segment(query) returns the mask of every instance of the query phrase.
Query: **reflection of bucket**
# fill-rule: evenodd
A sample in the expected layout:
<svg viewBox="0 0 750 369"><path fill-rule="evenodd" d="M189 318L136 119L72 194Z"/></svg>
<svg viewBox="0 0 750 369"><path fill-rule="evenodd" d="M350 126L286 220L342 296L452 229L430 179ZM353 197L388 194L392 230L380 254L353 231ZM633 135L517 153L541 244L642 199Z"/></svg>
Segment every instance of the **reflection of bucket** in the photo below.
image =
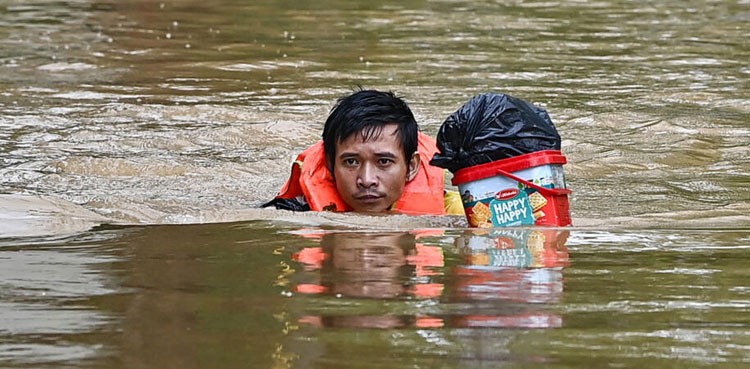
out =
<svg viewBox="0 0 750 369"><path fill-rule="evenodd" d="M545 150L461 169L456 172L452 182L459 187L467 219L472 227L512 226L531 225L566 226L571 224L568 195L572 192L566 188L563 167L567 160L559 150Z"/></svg>
<svg viewBox="0 0 750 369"><path fill-rule="evenodd" d="M469 230L455 239L455 247L464 260L463 265L456 265L454 283L448 290L461 300L506 300L527 303L552 303L559 302L563 293L563 269L569 265L569 252L565 244L571 231L564 229L529 229L495 228Z"/></svg>
<svg viewBox="0 0 750 369"><path fill-rule="evenodd" d="M570 231L551 229L519 229L497 228L490 230L475 230L458 238L456 242L460 254L465 258L465 262L470 265L494 267L537 268L542 267L548 268L568 266L568 251L565 245Z"/></svg>

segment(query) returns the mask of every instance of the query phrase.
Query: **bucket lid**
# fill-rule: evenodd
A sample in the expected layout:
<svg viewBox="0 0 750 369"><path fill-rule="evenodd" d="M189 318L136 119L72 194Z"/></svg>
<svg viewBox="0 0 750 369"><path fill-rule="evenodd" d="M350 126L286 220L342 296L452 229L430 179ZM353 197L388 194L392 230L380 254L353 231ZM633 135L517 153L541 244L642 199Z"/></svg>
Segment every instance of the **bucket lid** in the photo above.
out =
<svg viewBox="0 0 750 369"><path fill-rule="evenodd" d="M558 150L544 150L500 160L461 169L456 172L452 180L452 184L456 185L495 176L498 175L498 169L508 172L514 172L533 167L549 164L566 164L568 159Z"/></svg>

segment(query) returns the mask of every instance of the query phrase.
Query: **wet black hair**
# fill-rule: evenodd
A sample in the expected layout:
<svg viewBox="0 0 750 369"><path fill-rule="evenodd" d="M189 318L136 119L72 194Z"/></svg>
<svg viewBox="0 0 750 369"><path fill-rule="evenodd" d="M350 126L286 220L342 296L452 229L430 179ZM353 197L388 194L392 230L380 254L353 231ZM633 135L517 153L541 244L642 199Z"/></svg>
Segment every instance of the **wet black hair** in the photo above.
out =
<svg viewBox="0 0 750 369"><path fill-rule="evenodd" d="M407 104L392 92L386 92L360 89L352 94L339 98L328 117L325 123L322 136L324 143L324 150L329 170L333 173L336 151L336 145L353 135L360 135L364 141L379 136L386 124L397 124L396 134L399 140L407 164L411 159L418 146L418 126L414 117Z"/></svg>

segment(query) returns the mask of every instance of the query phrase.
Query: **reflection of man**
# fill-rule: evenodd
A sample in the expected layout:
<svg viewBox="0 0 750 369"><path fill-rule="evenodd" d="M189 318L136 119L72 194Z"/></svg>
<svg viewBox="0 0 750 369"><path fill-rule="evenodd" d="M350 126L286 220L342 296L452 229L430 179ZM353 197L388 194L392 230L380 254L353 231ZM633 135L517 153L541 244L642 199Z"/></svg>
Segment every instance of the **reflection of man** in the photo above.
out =
<svg viewBox="0 0 750 369"><path fill-rule="evenodd" d="M430 274L425 268L443 266L442 252L439 248L416 243L416 235L407 232L370 234L356 233L331 233L323 235L320 248L307 248L296 254L294 258L316 269L321 268L320 285L310 284L297 285L296 292L316 294L324 292L348 297L382 299L398 298L407 294L422 298L437 298L443 290L442 284L426 283L415 283L411 277ZM300 322L322 326L350 327L390 329L409 326L426 327L442 327L442 319L427 316L355 314L356 315L330 315L320 316L312 315L301 317Z"/></svg>
<svg viewBox="0 0 750 369"><path fill-rule="evenodd" d="M290 210L381 212L390 210L406 214L423 214L444 215L449 208L451 214L463 214L460 202L452 193L446 202L443 169L431 166L427 163L437 151L435 141L419 131L414 116L405 102L391 93L371 90L361 90L338 100L325 123L322 140L299 155L293 166L292 174L277 197L265 205Z"/></svg>
<svg viewBox="0 0 750 369"><path fill-rule="evenodd" d="M332 293L340 293L346 296L377 298L391 298L396 297L404 293L411 271L402 269L407 266L407 254L414 250L415 242L414 235L406 233L366 235L358 234L335 233L324 236L322 242L323 250L327 250L330 254L330 261L323 264L323 273L332 279Z"/></svg>
<svg viewBox="0 0 750 369"><path fill-rule="evenodd" d="M302 262L307 270L321 270L319 284L301 284L296 287L297 292L316 294L326 292L353 297L380 298L393 298L408 294L423 298L431 298L440 296L443 284L427 283L413 283L412 276L423 277L436 274L430 268L444 266L442 250L438 247L425 245L416 242L417 235L405 232L371 234L363 233L329 233L322 236L321 247L306 248L293 255L294 259Z"/></svg>

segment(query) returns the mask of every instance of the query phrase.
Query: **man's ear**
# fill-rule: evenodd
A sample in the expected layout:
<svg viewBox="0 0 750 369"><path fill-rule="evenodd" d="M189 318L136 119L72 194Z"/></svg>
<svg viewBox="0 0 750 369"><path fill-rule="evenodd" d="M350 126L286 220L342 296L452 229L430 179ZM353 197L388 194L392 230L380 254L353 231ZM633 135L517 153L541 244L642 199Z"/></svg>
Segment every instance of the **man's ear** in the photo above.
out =
<svg viewBox="0 0 750 369"><path fill-rule="evenodd" d="M333 162L331 159L326 156L324 156L325 164L327 169L331 175L334 179L335 181L335 178Z"/></svg>
<svg viewBox="0 0 750 369"><path fill-rule="evenodd" d="M420 168L421 164L421 158L419 153L415 152L412 157L408 164L406 182L409 182L415 178Z"/></svg>

